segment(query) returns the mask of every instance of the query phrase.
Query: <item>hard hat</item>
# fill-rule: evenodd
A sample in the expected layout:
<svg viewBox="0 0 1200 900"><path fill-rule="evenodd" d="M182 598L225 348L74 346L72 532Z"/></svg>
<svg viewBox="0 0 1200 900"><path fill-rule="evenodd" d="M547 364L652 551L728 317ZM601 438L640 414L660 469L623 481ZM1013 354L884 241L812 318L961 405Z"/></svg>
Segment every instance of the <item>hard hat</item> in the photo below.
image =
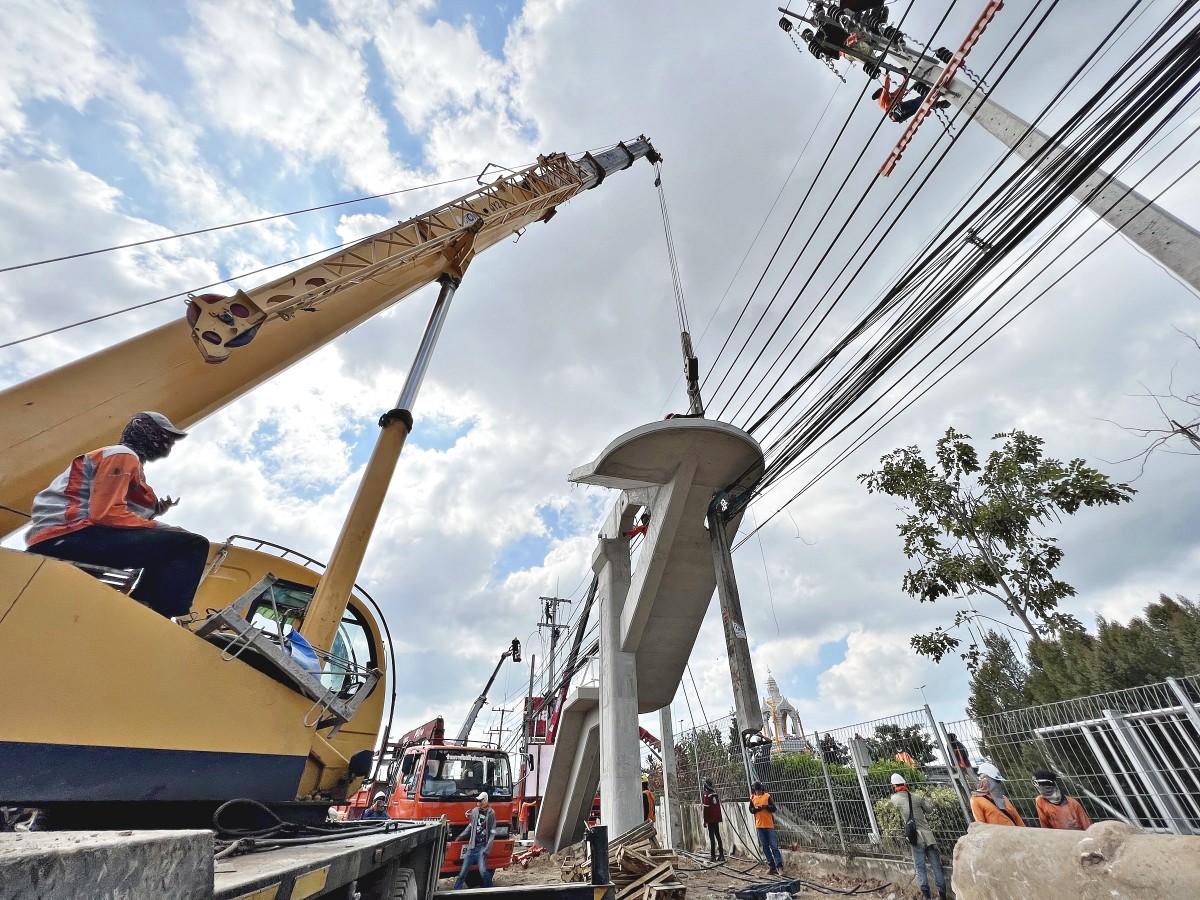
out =
<svg viewBox="0 0 1200 900"><path fill-rule="evenodd" d="M906 785L906 781L904 777L899 773L893 773L890 780L892 785L898 786L899 785Z"/></svg>
<svg viewBox="0 0 1200 900"><path fill-rule="evenodd" d="M642 782L644 783L648 783L649 779L649 775L643 774L641 778Z"/></svg>
<svg viewBox="0 0 1200 900"><path fill-rule="evenodd" d="M179 438L186 437L188 433L176 427L164 414L154 411L143 411L137 415L147 417L164 431Z"/></svg>
<svg viewBox="0 0 1200 900"><path fill-rule="evenodd" d="M995 781L1003 782L1004 778L1000 773L996 766L990 763L983 763L978 766L977 772L980 776L987 777Z"/></svg>
<svg viewBox="0 0 1200 900"><path fill-rule="evenodd" d="M485 792L480 792L477 796L477 802L485 802L489 801L489 795Z"/></svg>

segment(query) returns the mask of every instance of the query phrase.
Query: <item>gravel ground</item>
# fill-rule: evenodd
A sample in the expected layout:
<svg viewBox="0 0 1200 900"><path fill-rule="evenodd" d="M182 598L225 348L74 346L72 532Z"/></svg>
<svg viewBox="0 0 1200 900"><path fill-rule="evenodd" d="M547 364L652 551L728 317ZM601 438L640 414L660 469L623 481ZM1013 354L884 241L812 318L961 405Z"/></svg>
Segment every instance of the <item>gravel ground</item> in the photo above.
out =
<svg viewBox="0 0 1200 900"><path fill-rule="evenodd" d="M734 891L747 886L783 879L767 878L765 866L751 859L732 857L723 865L711 865L707 861L681 855L677 871L686 887L688 900L730 900ZM813 889L803 889L791 895L798 900L812 900L850 894L875 900L915 900L920 894L883 885L876 881L832 875L791 865L785 867L785 879L804 879ZM530 861L528 869L518 866L495 873L494 883L497 887L523 884L546 884L559 882L562 861L556 856L546 854ZM447 890L452 882L443 881L441 888Z"/></svg>

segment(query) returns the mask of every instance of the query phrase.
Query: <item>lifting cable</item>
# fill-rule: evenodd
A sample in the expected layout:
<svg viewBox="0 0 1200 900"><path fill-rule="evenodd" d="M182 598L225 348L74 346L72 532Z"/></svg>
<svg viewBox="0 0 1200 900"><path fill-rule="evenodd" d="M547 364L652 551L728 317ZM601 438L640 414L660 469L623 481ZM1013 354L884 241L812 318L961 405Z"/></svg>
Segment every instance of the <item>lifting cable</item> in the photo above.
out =
<svg viewBox="0 0 1200 900"><path fill-rule="evenodd" d="M692 416L703 416L704 408L699 389L698 363L693 350L682 282L661 174L662 165L660 160L654 163L655 175L654 183L657 190L675 299L677 320L680 332L680 337L689 402L688 414Z"/></svg>

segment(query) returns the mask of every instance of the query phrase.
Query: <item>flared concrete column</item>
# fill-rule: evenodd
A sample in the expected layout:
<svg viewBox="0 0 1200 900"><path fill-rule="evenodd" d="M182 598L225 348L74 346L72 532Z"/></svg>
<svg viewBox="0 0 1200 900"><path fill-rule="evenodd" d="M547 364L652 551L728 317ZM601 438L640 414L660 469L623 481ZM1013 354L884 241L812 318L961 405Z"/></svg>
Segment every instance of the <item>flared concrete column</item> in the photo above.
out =
<svg viewBox="0 0 1200 900"><path fill-rule="evenodd" d="M619 835L643 822L640 791L640 751L638 741L638 691L635 653L622 651L622 616L631 581L630 543L627 539L601 537L592 560L593 570L599 575L598 598L600 610L600 786L602 819L612 836Z"/></svg>

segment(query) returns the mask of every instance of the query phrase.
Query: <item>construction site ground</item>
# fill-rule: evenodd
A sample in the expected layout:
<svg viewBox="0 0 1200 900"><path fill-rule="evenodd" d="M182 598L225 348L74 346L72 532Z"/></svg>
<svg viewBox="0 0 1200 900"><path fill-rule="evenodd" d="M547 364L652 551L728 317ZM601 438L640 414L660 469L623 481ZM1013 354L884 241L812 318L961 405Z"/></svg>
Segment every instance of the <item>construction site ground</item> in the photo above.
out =
<svg viewBox="0 0 1200 900"><path fill-rule="evenodd" d="M736 891L749 886L787 879L802 879L810 885L792 893L792 897L804 900L834 896L849 896L875 898L882 900L914 900L921 896L917 890L904 890L875 881L831 874L806 867L787 864L783 878L768 877L765 865L744 857L729 857L724 865L711 865L707 860L681 854L677 871L680 881L686 888L687 900L727 900ZM494 886L530 885L558 883L565 856L545 854L530 861L528 869L517 866L494 874ZM444 879L440 889L448 889L452 882Z"/></svg>

